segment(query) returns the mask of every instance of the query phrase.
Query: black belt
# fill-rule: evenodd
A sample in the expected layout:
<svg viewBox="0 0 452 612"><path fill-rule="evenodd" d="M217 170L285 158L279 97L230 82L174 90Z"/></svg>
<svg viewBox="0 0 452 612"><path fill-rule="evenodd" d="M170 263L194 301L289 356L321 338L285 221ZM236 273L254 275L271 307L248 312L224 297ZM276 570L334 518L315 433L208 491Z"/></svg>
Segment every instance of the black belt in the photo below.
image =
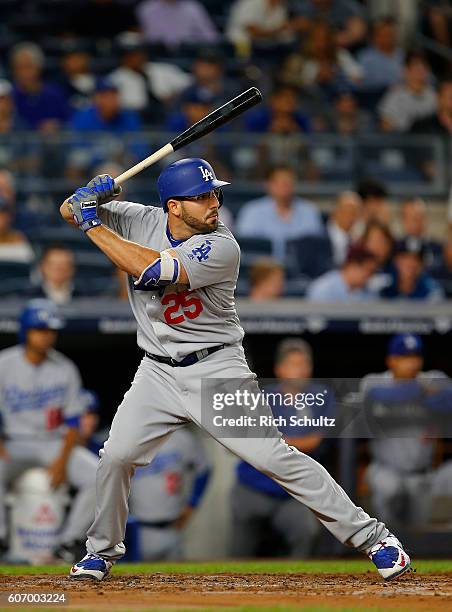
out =
<svg viewBox="0 0 452 612"><path fill-rule="evenodd" d="M189 354L180 361L177 361L171 358L152 354L145 352L145 354L149 359L174 367L186 367L194 364L208 356L224 348L227 345L224 344L200 350Z"/></svg>

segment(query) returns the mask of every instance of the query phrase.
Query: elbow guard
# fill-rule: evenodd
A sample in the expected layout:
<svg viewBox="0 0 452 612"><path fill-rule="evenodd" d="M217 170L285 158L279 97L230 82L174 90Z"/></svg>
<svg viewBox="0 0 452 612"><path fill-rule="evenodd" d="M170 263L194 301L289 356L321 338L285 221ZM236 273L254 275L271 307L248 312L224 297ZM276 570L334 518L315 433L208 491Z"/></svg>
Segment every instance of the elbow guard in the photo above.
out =
<svg viewBox="0 0 452 612"><path fill-rule="evenodd" d="M179 276L180 265L178 259L169 254L167 251L162 251L159 258L158 258L143 270L138 280L134 281L134 290L152 290L158 287L163 287L167 285L177 283Z"/></svg>

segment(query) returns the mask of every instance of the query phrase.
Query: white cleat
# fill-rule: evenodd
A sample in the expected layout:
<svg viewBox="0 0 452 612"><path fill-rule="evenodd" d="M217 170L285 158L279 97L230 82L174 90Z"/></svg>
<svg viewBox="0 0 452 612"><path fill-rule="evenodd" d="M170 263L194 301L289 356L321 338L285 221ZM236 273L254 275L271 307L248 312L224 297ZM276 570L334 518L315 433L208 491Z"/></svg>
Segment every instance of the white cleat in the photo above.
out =
<svg viewBox="0 0 452 612"><path fill-rule="evenodd" d="M368 553L368 556L375 565L379 573L385 581L389 581L398 577L410 570L411 566L411 561L409 556L404 550L402 545L394 535L390 534L388 536L375 544Z"/></svg>
<svg viewBox="0 0 452 612"><path fill-rule="evenodd" d="M105 560L101 557L95 554L88 553L83 559L71 567L69 575L71 578L82 579L89 579L101 581L108 575L113 564L113 562Z"/></svg>

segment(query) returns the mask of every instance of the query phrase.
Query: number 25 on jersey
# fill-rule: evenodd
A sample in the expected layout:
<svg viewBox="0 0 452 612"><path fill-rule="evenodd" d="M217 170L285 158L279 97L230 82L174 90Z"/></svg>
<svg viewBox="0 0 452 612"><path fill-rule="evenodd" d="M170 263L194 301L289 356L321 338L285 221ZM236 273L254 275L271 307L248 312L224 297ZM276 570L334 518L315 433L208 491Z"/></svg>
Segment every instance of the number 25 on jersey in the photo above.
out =
<svg viewBox="0 0 452 612"><path fill-rule="evenodd" d="M195 296L193 291L186 290L179 293L170 293L163 296L161 303L167 307L163 313L166 323L170 325L175 325L183 323L187 319L195 319L199 316L203 309L203 306L201 300Z"/></svg>

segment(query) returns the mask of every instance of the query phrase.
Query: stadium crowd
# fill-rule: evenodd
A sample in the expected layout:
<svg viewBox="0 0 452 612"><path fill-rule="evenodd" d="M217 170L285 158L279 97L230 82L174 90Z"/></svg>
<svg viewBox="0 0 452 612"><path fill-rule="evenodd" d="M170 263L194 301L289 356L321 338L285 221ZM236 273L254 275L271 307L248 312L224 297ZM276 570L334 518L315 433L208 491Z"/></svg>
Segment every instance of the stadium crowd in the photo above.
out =
<svg viewBox="0 0 452 612"><path fill-rule="evenodd" d="M24 2L23 12L17 15L10 0L1 0L4 39L0 63L0 269L3 295L15 294L26 283L25 295L50 294L62 304L75 295L121 294L121 279L97 253L93 270L86 266L88 247L61 228L57 205L76 187L100 172L117 173L178 133L247 86L258 85L265 97L263 104L183 153L204 156L214 164L218 174L234 182L221 217L239 238L244 256L238 293L260 299L292 294L322 301L408 298L438 301L452 294L452 239L444 222L434 241L429 226L429 203L418 197L418 186L434 180L441 171L431 139L440 147L442 163L449 158L452 123L452 74L446 51L450 34L450 15L441 2L411 3L408 17L403 11L403 2L383 3L351 0L237 0L232 3L191 0L101 0ZM317 198L300 197L306 185L321 185L323 181L346 185L334 202L321 206ZM58 253L72 249L72 262L56 281L48 279L48 246ZM149 201L154 191L151 180L131 185L124 197ZM390 138L379 148L352 149L361 137ZM402 185L402 196L397 203L390 197L392 185ZM426 39L443 47L434 53ZM333 141L308 140L333 135ZM49 288L54 281L62 284L59 290ZM268 276L269 257L274 259Z"/></svg>

